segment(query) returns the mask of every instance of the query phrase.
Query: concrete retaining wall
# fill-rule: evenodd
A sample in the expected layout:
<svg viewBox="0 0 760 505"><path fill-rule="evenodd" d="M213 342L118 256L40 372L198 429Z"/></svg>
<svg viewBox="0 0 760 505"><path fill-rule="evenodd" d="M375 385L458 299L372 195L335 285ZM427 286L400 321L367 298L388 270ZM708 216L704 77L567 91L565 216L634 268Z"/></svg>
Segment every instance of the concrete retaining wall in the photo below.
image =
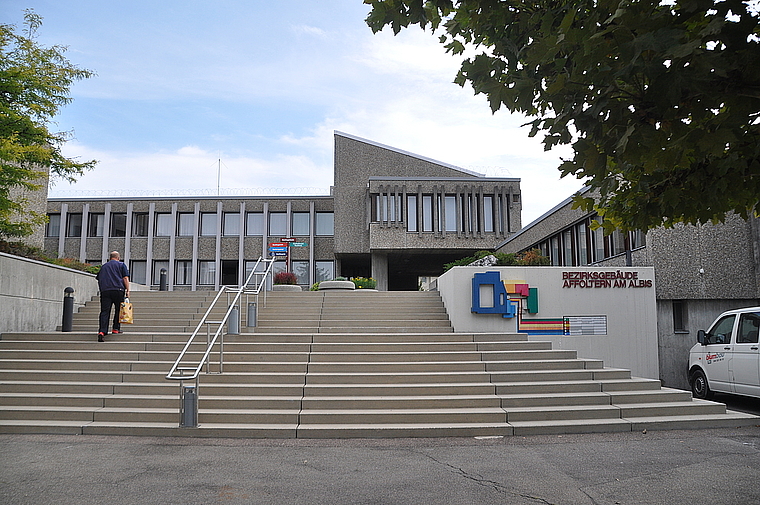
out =
<svg viewBox="0 0 760 505"><path fill-rule="evenodd" d="M601 359L605 366L630 369L634 376L658 379L659 375L656 304L653 267L610 268L588 267L455 267L438 278L438 288L456 332L484 332L527 333L530 340L552 341L554 349L577 350L579 357ZM472 311L473 278L475 273L498 272L502 283L526 285L536 289L538 312L529 314L527 297L510 294L509 299L520 300L519 317L506 318L498 313L476 313ZM485 296L481 290L481 308L494 290L485 290ZM542 330L554 331L554 334L541 334ZM603 334L599 326L606 326Z"/></svg>
<svg viewBox="0 0 760 505"><path fill-rule="evenodd" d="M55 331L57 326L61 325L64 289L69 286L74 288L75 311L98 293L98 285L94 275L46 263L6 254L0 252L0 333L11 332Z"/></svg>

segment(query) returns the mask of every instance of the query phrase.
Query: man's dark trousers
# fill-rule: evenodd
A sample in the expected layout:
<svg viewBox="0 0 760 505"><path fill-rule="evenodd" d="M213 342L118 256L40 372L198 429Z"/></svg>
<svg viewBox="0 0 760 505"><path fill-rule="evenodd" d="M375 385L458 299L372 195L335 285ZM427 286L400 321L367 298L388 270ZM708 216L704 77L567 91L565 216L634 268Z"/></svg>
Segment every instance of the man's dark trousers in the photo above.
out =
<svg viewBox="0 0 760 505"><path fill-rule="evenodd" d="M108 334L108 325L112 306L115 306L115 312L113 320L113 330L120 330L121 325L119 321L120 311L120 305L124 300L124 291L120 290L110 290L101 292L100 296L101 308L99 319L99 333Z"/></svg>

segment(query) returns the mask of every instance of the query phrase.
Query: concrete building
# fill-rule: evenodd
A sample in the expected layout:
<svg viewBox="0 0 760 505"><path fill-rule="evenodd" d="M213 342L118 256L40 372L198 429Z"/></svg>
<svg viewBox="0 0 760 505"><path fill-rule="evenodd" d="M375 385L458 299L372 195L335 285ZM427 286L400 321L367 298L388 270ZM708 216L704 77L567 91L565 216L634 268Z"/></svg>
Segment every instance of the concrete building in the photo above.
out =
<svg viewBox="0 0 760 505"><path fill-rule="evenodd" d="M120 250L135 282L158 286L161 269L166 269L169 289L208 289L241 283L257 258L270 254L270 244L289 240L288 255L276 264L279 270L290 269L303 286L340 276L374 276L381 290L418 290L418 277L440 275L443 264L483 249L492 249L520 228L521 197L519 179L492 178L343 133L335 132L335 181L331 196L241 197L101 198L48 199L49 224L46 228L45 249L51 254L96 264L106 261L110 250Z"/></svg>
<svg viewBox="0 0 760 505"><path fill-rule="evenodd" d="M687 373L689 348L695 343L697 330L707 328L717 315L726 310L760 304L760 219L754 218L747 221L731 214L722 225L677 225L670 229L660 228L646 232L614 233L605 237L600 229L592 230L590 224L599 217L572 207L571 199L567 199L499 245L497 251L509 253L538 248L557 266L632 267L652 266L655 272L660 379L667 386L688 389Z"/></svg>

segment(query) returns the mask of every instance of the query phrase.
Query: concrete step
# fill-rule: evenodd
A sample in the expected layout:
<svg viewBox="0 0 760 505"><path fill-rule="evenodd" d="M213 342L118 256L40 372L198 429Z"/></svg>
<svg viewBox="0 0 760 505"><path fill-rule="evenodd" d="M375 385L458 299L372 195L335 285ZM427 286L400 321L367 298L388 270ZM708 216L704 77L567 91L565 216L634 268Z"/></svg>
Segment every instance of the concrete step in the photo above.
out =
<svg viewBox="0 0 760 505"><path fill-rule="evenodd" d="M628 431L644 426L668 427L721 422L752 423L756 419L727 413L721 404L692 400L689 392L661 388L658 380L632 378L628 370L605 368L600 360L580 359L573 350L553 350L549 341L533 341L523 334L453 333L437 293L330 293L326 292L272 293L259 307L259 327L224 337L224 373L200 374L199 428L178 429L179 383L164 378L214 293L202 296L166 292L133 296L140 319L119 335L107 335L105 344L94 342L99 305L96 299L75 316L74 333L0 335L0 433L138 434L156 436L339 437L462 436L609 431ZM205 335L199 335L182 364L195 367L205 350ZM219 372L217 347L211 357L211 372ZM225 307L213 311L212 318L224 313Z"/></svg>
<svg viewBox="0 0 760 505"><path fill-rule="evenodd" d="M420 409L372 409L302 410L300 417L300 425L305 426L316 424L339 424L363 425L409 423L430 423L434 424L453 423L505 423L507 414L502 408L442 408Z"/></svg>

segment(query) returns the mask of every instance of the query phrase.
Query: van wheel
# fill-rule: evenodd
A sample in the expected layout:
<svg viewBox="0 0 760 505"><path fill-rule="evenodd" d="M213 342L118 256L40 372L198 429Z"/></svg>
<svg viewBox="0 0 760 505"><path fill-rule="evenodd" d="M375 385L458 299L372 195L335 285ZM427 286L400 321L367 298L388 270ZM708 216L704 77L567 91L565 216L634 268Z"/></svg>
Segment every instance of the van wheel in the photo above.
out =
<svg viewBox="0 0 760 505"><path fill-rule="evenodd" d="M711 392L709 388L708 381L706 376L702 370L696 370L691 377L691 388L693 397L701 399L706 399L711 396Z"/></svg>

